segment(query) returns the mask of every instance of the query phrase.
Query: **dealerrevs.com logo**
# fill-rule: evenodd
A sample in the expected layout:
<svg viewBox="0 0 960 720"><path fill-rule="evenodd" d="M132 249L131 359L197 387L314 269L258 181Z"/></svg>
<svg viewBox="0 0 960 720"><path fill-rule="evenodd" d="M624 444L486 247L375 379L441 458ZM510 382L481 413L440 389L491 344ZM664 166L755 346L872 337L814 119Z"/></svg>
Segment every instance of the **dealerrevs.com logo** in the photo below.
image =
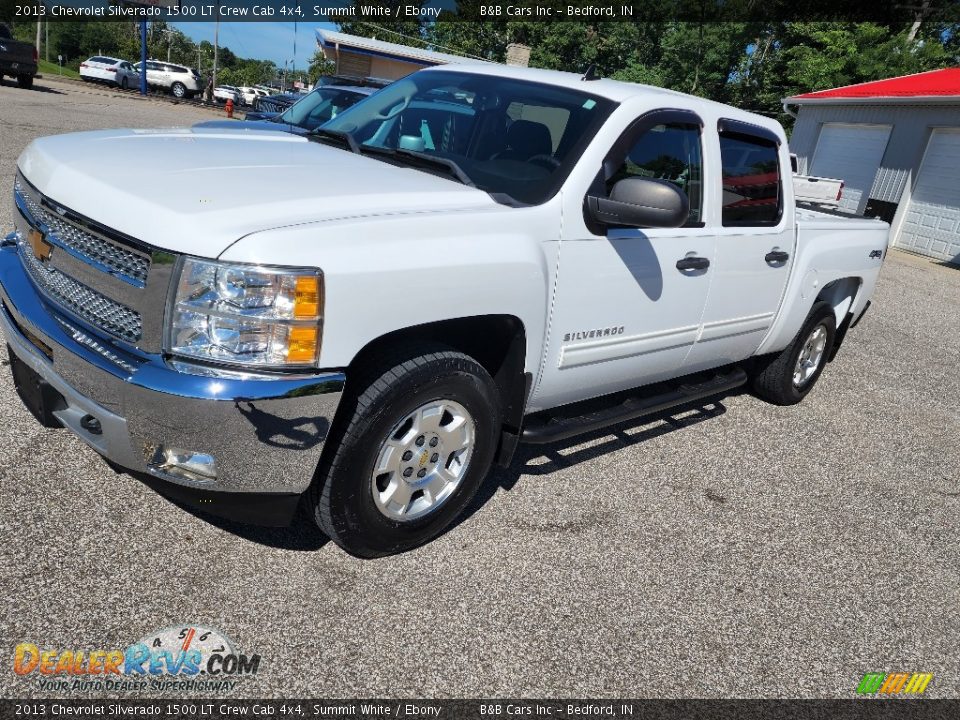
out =
<svg viewBox="0 0 960 720"><path fill-rule="evenodd" d="M39 689L47 691L101 691L105 692L194 690L208 692L229 691L234 689L243 677L258 673L261 655L240 653L231 639L219 631L198 625L185 625L165 628L147 635L125 648L85 650L42 648L30 642L19 643L14 650L13 669L18 676L36 678Z"/></svg>
<svg viewBox="0 0 960 720"><path fill-rule="evenodd" d="M901 672L881 673L865 673L856 689L856 693L860 695L895 695L916 696L924 693L933 678L932 673L911 673Z"/></svg>

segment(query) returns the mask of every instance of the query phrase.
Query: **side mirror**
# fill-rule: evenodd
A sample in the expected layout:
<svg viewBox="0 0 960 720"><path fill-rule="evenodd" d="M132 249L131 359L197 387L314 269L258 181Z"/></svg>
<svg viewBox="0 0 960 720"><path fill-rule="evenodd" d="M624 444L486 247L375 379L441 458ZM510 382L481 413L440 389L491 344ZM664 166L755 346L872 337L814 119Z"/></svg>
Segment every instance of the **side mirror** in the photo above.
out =
<svg viewBox="0 0 960 720"><path fill-rule="evenodd" d="M686 222L689 212L689 201L685 193L673 184L664 180L636 177L619 180L614 186L608 198L592 196L587 196L588 211L594 220L602 224L635 227L666 228L683 226Z"/></svg>

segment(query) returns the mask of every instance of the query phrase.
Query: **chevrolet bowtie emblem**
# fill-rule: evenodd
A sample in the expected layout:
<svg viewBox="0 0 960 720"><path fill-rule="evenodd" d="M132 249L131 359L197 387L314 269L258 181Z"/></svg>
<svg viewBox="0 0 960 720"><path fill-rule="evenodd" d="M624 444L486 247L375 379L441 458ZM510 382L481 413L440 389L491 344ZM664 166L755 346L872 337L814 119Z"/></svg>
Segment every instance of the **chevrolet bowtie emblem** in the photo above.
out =
<svg viewBox="0 0 960 720"><path fill-rule="evenodd" d="M47 261L50 257L53 245L46 241L43 233L38 230L31 228L28 234L28 241L36 258L42 262Z"/></svg>

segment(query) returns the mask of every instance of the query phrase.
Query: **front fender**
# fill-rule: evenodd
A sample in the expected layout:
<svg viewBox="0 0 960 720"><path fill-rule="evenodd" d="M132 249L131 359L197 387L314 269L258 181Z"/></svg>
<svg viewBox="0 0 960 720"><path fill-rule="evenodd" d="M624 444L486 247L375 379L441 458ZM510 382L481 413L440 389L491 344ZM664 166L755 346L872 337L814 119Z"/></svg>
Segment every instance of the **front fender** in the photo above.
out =
<svg viewBox="0 0 960 720"><path fill-rule="evenodd" d="M226 261L320 267L324 276L324 322L320 363L325 368L346 367L364 346L382 336L400 329L456 318L493 314L517 316L523 323L527 336L526 371L537 374L546 326L553 266L548 258L555 248L559 230L559 211L545 206L522 208L495 206L491 208L348 219L301 225L251 234L233 245L219 258Z"/></svg>

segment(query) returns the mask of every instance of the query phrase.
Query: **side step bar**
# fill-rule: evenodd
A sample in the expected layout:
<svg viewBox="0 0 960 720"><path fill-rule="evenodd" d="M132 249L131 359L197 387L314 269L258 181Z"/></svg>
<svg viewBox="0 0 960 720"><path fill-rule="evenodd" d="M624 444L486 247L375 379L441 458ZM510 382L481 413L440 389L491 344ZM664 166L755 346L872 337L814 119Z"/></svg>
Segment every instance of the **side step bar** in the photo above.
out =
<svg viewBox="0 0 960 720"><path fill-rule="evenodd" d="M633 396L616 405L579 416L566 418L554 418L542 423L529 425L522 430L521 442L532 444L545 444L563 440L582 434L701 400L729 391L745 384L749 378L743 368L735 368L699 383L685 383L670 391L651 396Z"/></svg>

